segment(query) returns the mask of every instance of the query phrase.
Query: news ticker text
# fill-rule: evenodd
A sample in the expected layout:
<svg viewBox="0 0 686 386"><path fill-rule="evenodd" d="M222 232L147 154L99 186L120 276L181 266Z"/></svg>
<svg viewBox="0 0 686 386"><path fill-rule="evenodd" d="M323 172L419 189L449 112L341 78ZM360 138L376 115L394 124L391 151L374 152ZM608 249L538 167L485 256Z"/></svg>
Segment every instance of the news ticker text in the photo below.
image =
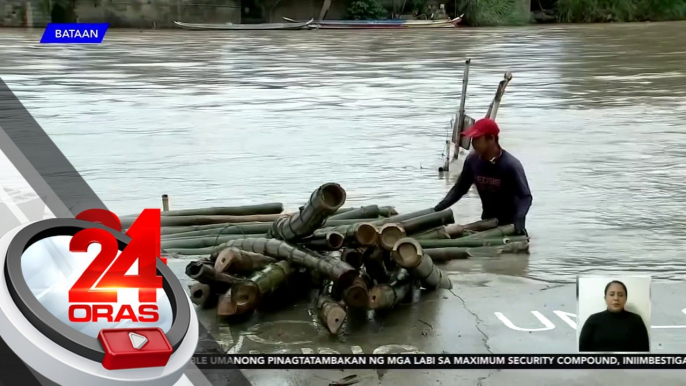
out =
<svg viewBox="0 0 686 386"><path fill-rule="evenodd" d="M200 369L220 369L234 366L240 369L354 369L619 369L686 369L686 355L642 355L638 354L578 355L519 355L515 354L499 355L416 354L352 355L333 354L329 355L264 354L195 354L191 361Z"/></svg>

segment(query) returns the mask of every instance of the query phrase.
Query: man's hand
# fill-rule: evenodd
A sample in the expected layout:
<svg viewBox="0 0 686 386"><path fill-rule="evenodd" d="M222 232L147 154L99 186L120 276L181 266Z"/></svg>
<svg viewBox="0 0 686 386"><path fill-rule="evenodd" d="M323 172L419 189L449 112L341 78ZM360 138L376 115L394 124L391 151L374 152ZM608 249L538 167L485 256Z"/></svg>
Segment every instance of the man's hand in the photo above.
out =
<svg viewBox="0 0 686 386"><path fill-rule="evenodd" d="M526 230L526 229L515 226L515 231L514 235L517 236L527 236L528 238L528 233Z"/></svg>

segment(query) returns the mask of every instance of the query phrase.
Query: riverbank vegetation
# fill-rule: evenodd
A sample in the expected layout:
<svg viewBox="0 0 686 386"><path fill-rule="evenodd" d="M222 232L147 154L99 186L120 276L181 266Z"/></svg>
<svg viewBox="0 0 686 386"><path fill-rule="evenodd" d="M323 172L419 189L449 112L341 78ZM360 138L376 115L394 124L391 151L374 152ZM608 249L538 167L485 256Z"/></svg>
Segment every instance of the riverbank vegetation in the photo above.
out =
<svg viewBox="0 0 686 386"><path fill-rule="evenodd" d="M577 23L610 22L668 21L686 19L686 0L557 0L557 12L561 22Z"/></svg>
<svg viewBox="0 0 686 386"><path fill-rule="evenodd" d="M469 26L513 26L534 23L583 23L661 21L680 20L686 19L686 0L484 0L458 0L455 2L445 1L445 11L449 16L463 15L463 24ZM420 18L428 18L434 10L429 7L426 0L408 0L403 3L402 8L390 7L387 0L348 0L348 19L375 20L410 15Z"/></svg>

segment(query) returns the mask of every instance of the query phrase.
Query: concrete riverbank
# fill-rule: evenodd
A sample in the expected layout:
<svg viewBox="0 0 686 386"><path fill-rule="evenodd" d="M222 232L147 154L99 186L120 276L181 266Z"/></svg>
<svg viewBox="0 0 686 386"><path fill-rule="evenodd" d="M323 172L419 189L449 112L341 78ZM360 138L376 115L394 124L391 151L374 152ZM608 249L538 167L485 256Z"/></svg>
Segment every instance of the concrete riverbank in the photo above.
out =
<svg viewBox="0 0 686 386"><path fill-rule="evenodd" d="M229 324L218 319L213 311L197 311L202 322L227 353L354 353L440 353L503 354L514 353L533 354L576 353L576 290L574 284L551 284L508 275L516 265L516 255L485 262L500 266L502 274L463 272L464 267L484 262L454 262L450 270L454 288L450 291L444 290L416 295L413 300L384 315L377 313L351 315L339 336L332 336L319 325L311 303L306 298L273 311L257 313L247 320ZM486 370L464 371L261 371L245 371L255 385L323 385L351 374L365 377L362 385L414 385L426 383L440 385L509 385L529 381L536 385L556 385L605 384L622 378L625 385L674 384L684 372L670 371L659 372L579 371L492 371ZM651 336L652 352L657 354L682 353L686 350L686 304L679 296L686 288L684 283L654 283L652 289L652 323ZM186 260L170 260L169 264L183 283L191 282L183 273Z"/></svg>

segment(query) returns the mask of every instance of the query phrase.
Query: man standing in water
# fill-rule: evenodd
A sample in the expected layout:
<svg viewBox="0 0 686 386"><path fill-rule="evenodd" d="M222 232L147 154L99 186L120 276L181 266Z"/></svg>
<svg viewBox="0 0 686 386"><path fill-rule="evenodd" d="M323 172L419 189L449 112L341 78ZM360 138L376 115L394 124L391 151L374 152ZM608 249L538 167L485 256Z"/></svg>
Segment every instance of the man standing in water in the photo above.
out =
<svg viewBox="0 0 686 386"><path fill-rule="evenodd" d="M465 160L462 171L457 182L442 201L433 210L440 211L448 208L460 200L469 190L471 186L475 183L482 202L482 219L497 218L500 225L514 224L516 234L526 234L525 223L526 216L532 203L532 197L523 167L519 160L500 147L498 138L500 130L496 122L490 119L481 119L462 134L472 139L473 153L469 154Z"/></svg>

